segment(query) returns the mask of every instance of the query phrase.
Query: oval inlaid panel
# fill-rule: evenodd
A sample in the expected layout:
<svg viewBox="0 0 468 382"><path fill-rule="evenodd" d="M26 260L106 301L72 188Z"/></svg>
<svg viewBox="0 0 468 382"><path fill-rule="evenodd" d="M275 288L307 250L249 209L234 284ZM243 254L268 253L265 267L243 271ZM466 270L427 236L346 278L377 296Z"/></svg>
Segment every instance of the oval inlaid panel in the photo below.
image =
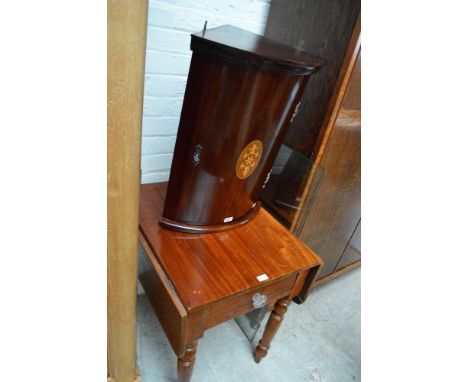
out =
<svg viewBox="0 0 468 382"><path fill-rule="evenodd" d="M251 175L255 170L260 160L262 153L262 142L259 140L253 140L243 149L239 157L236 167L236 174L239 179L245 179Z"/></svg>

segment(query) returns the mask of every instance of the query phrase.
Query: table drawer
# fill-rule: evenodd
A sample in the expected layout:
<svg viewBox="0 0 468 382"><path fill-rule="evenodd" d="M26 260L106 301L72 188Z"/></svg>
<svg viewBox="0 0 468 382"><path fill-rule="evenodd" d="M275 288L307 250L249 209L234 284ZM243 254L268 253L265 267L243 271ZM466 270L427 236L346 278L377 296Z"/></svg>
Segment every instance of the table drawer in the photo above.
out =
<svg viewBox="0 0 468 382"><path fill-rule="evenodd" d="M290 294L293 288L297 274L293 274L274 282L262 285L242 293L219 301L211 305L208 309L205 327L208 328L246 313L256 308L259 302L266 298L265 305L273 305L277 300ZM254 296L257 295L255 300L258 303L254 305Z"/></svg>

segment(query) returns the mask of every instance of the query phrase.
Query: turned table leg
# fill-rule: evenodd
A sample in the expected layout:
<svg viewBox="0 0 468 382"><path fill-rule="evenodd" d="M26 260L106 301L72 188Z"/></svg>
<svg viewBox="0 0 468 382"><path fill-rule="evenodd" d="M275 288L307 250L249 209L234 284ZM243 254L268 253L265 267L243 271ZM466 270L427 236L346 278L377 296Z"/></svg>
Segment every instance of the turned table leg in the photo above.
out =
<svg viewBox="0 0 468 382"><path fill-rule="evenodd" d="M195 362L195 359L197 343L187 345L185 353L182 357L178 358L177 372L178 376L178 382L189 382L193 371L193 367Z"/></svg>
<svg viewBox="0 0 468 382"><path fill-rule="evenodd" d="M255 350L254 355L255 361L258 363L266 356L272 340L276 333L279 328L287 309L290 302L288 298L286 297L280 299L277 301L269 318L264 332L262 338L259 342Z"/></svg>

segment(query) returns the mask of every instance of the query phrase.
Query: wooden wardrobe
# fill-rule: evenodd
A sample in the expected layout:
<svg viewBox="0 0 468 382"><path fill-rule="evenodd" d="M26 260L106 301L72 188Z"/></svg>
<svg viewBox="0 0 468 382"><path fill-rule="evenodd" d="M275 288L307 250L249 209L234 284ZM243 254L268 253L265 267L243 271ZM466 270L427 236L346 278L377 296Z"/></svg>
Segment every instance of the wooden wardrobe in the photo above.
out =
<svg viewBox="0 0 468 382"><path fill-rule="evenodd" d="M265 207L323 259L324 265L314 285L334 277L360 264L360 64L360 2L355 0L301 0L293 2L272 0L265 35L285 43L301 47L322 57L326 62L322 69L309 83L295 119L287 131L283 146L274 163L269 182L263 192L262 199Z"/></svg>
<svg viewBox="0 0 468 382"><path fill-rule="evenodd" d="M316 163L321 166L324 172L316 190L310 190L305 197L313 200L305 201L309 208L301 211L295 228L295 232L301 240L320 254L324 262L318 281L335 276L360 264L361 240L361 219L360 190L361 176L360 172L361 160L360 75L360 51L350 75L349 83L343 87L344 95L341 105L337 107L336 119L331 121L323 144L322 153ZM317 174L311 174L313 183L313 178Z"/></svg>

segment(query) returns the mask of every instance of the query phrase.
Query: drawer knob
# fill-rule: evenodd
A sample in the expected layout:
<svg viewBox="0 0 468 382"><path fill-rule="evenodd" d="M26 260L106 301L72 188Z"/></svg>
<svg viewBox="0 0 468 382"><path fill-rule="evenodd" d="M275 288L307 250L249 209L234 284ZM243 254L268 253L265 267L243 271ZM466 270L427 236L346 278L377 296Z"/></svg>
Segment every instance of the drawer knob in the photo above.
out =
<svg viewBox="0 0 468 382"><path fill-rule="evenodd" d="M255 293L252 298L253 306L256 309L260 308L266 305L267 301L267 296L263 294L257 293Z"/></svg>

